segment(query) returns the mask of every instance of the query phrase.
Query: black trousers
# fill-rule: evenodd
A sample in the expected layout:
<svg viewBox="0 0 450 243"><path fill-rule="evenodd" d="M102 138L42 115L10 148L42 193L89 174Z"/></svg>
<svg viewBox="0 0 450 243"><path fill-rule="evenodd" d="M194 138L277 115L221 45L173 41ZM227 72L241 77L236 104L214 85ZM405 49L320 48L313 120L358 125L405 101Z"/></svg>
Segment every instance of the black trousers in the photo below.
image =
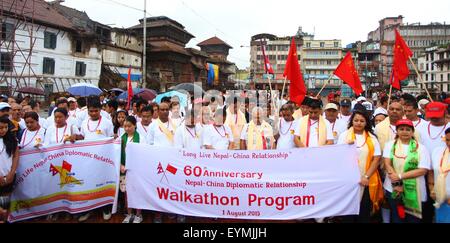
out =
<svg viewBox="0 0 450 243"><path fill-rule="evenodd" d="M373 207L370 197L369 188L365 186L363 196L360 203L360 208L359 215L351 215L342 217L342 222L345 223L370 223L372 207Z"/></svg>

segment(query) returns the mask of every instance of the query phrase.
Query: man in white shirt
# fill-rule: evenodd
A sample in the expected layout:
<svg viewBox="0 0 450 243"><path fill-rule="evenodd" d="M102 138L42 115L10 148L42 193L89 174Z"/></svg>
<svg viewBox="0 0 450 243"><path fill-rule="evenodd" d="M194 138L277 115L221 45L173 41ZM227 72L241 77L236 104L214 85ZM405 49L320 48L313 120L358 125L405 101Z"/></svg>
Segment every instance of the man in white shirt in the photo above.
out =
<svg viewBox="0 0 450 243"><path fill-rule="evenodd" d="M309 115L301 118L298 125L295 130L295 136L294 141L297 147L318 147L326 145L334 145L334 139L330 122L322 117L322 105L319 100L313 99L310 103Z"/></svg>
<svg viewBox="0 0 450 243"><path fill-rule="evenodd" d="M269 150L274 148L275 140L273 136L273 130L271 126L267 122L263 120L264 114L264 110L260 107L255 107L252 111L252 119L249 124L245 125L242 131L240 139L240 150Z"/></svg>
<svg viewBox="0 0 450 243"><path fill-rule="evenodd" d="M96 140L110 137L114 137L113 126L111 121L102 117L100 114L101 106L100 102L98 101L91 101L88 105L88 110L89 118L83 121L81 128L81 134L84 138L84 140Z"/></svg>
<svg viewBox="0 0 450 243"><path fill-rule="evenodd" d="M351 111L351 107L352 105L350 100L349 99L345 99L340 102L340 114L338 115L338 119L341 120L342 120L347 123L348 123L350 118L352 114Z"/></svg>
<svg viewBox="0 0 450 243"><path fill-rule="evenodd" d="M383 96L380 100L380 106L375 110L374 114L383 114L388 115L387 106L388 108L388 98L389 100L388 96Z"/></svg>
<svg viewBox="0 0 450 243"><path fill-rule="evenodd" d="M334 144L337 144L340 134L341 134L347 130L348 123L346 122L342 119L337 119L338 115L338 107L336 104L332 103L328 103L325 108L325 116L326 120L330 122L333 135L333 140Z"/></svg>
<svg viewBox="0 0 450 243"><path fill-rule="evenodd" d="M214 118L214 124L204 127L203 138L203 144L206 149L219 150L225 150L230 149L230 150L234 147L233 142L234 140L232 131L228 125L224 124L227 116L226 111L220 108L216 110Z"/></svg>
<svg viewBox="0 0 450 243"><path fill-rule="evenodd" d="M202 134L202 128L200 124L195 124L195 116L192 110L188 110L185 116L185 123L178 127L175 133L174 144L175 142L175 147L179 148L190 149L200 149L203 147Z"/></svg>
<svg viewBox="0 0 450 243"><path fill-rule="evenodd" d="M147 142L151 145L165 147L174 147L174 136L176 131L176 127L173 123L169 118L169 105L166 103L160 103L158 111L159 119L151 123L149 127L148 133L148 137Z"/></svg>
<svg viewBox="0 0 450 243"><path fill-rule="evenodd" d="M290 149L295 148L294 138L295 128L298 127L298 120L294 120L293 114L294 112L294 108L293 104L284 104L281 109L282 116L279 120L278 124L276 124L278 129L278 134L274 137L278 140L276 146L277 150L284 149Z"/></svg>
<svg viewBox="0 0 450 243"><path fill-rule="evenodd" d="M414 99L408 100L410 99L403 101L405 102L404 105L405 114L406 118L412 121L415 127L415 129L419 131L424 129L428 124L428 122L418 117L418 115L419 109L417 101Z"/></svg>
<svg viewBox="0 0 450 243"><path fill-rule="evenodd" d="M141 121L139 122L137 122L137 130L139 134L147 138L149 133L149 127L152 122L153 110L153 109L151 106L147 105L142 108L140 114L141 112Z"/></svg>
<svg viewBox="0 0 450 243"><path fill-rule="evenodd" d="M432 151L436 148L440 147L445 146L445 129L449 128L449 124L445 120L445 116L447 109L447 105L439 102L431 102L426 107L426 117L431 121L424 126L418 128L420 136L420 142L425 145L428 151Z"/></svg>

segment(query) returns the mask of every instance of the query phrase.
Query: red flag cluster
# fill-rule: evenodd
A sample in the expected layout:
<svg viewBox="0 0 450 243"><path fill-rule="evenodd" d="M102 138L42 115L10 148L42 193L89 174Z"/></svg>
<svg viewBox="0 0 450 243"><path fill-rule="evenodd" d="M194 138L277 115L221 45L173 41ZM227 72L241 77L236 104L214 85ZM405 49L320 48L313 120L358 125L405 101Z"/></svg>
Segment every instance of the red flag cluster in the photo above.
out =
<svg viewBox="0 0 450 243"><path fill-rule="evenodd" d="M297 48L294 37L292 39L291 44L286 64L285 69L283 76L290 80L290 100L294 102L300 106L303 101L307 92L304 81L303 77L298 60Z"/></svg>
<svg viewBox="0 0 450 243"><path fill-rule="evenodd" d="M264 69L266 74L274 74L274 71L267 56L265 52L265 47L261 39L261 47L263 55L264 61Z"/></svg>
<svg viewBox="0 0 450 243"><path fill-rule="evenodd" d="M128 72L127 86L128 90L127 105L127 111L129 111L130 110L131 100L133 96L133 92L131 80L131 67L130 65Z"/></svg>

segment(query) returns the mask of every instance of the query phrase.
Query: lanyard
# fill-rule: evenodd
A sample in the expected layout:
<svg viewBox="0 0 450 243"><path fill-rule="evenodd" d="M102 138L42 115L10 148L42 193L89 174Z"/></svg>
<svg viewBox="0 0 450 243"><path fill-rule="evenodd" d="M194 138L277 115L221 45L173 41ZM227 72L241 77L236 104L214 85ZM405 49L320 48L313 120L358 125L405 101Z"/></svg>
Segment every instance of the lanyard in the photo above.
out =
<svg viewBox="0 0 450 243"><path fill-rule="evenodd" d="M100 116L99 120L97 125L93 131L91 131L89 125L89 120L91 119L89 119L87 123L87 127L89 132L96 132L98 129L100 125L102 120L102 116Z"/></svg>
<svg viewBox="0 0 450 243"><path fill-rule="evenodd" d="M62 138L59 142L58 137L59 137L58 134L59 128L56 127L56 143L61 143L63 141L65 132L66 132L67 127L67 123L64 129Z"/></svg>
<svg viewBox="0 0 450 243"><path fill-rule="evenodd" d="M24 148L30 144L35 138L39 132L41 128L39 128L35 134L30 141L26 144L25 145L26 139L26 137L28 130L27 128L24 133L24 137L22 143L22 148Z"/></svg>

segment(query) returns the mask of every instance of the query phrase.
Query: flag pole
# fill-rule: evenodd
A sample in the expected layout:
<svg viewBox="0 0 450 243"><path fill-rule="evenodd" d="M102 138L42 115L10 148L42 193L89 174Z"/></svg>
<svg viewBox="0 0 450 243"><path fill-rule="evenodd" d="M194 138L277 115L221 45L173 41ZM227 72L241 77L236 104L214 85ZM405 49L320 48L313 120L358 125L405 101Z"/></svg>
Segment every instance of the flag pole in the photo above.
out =
<svg viewBox="0 0 450 243"><path fill-rule="evenodd" d="M287 77L286 76L283 83L282 94L281 92L280 102L282 100L284 96L285 86L287 81Z"/></svg>
<svg viewBox="0 0 450 243"><path fill-rule="evenodd" d="M325 81L324 84L319 92L316 97L316 99L319 98L319 97L321 93L325 88L326 87L328 82L333 78L334 74L333 74L328 78L329 79Z"/></svg>
<svg viewBox="0 0 450 243"><path fill-rule="evenodd" d="M390 88L390 89L388 97L388 108L390 105L392 92L392 88L393 88L391 83Z"/></svg>
<svg viewBox="0 0 450 243"><path fill-rule="evenodd" d="M434 101L429 92L426 86L426 85L418 71L417 67L416 66L411 57L412 56L409 56L409 60L413 66L416 73L420 81L424 86L424 88L428 96L432 102Z"/></svg>
<svg viewBox="0 0 450 243"><path fill-rule="evenodd" d="M272 101L273 109L276 109L275 102L274 104L274 99L272 95L273 95L273 93L271 81L271 75L273 74L267 73L269 74L268 77L269 84L270 90L270 95L271 93L270 97Z"/></svg>

